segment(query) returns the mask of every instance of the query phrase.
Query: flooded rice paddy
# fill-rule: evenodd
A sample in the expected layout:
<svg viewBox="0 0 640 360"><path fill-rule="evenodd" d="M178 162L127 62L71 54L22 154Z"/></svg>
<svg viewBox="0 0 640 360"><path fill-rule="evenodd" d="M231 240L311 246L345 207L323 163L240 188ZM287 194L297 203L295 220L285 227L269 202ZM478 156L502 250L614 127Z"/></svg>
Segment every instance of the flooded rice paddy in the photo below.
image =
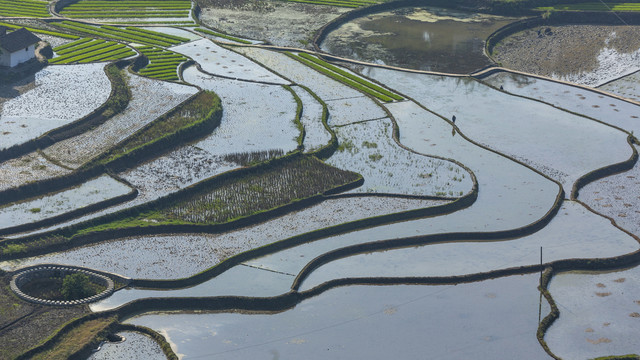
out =
<svg viewBox="0 0 640 360"><path fill-rule="evenodd" d="M160 346L153 339L146 335L136 332L125 331L116 334L124 338L124 341L115 343L107 342L103 343L98 350L88 357L88 360L105 360L112 359L149 360L162 360L166 358Z"/></svg>
<svg viewBox="0 0 640 360"><path fill-rule="evenodd" d="M592 118L629 132L640 133L640 109L638 105L610 96L584 88L524 75L507 72L499 72L482 80L497 88L502 87L505 92L539 100L560 108Z"/></svg>
<svg viewBox="0 0 640 360"><path fill-rule="evenodd" d="M401 147L392 139L393 125L390 119L382 119L358 123L334 128L339 142L343 144L327 163L342 169L349 169L364 175L365 181L363 185L351 191L364 192L457 197L469 192L473 186L471 176L464 168L453 162L441 159L433 158L413 153Z"/></svg>
<svg viewBox="0 0 640 360"><path fill-rule="evenodd" d="M6 270L11 270L40 263L57 263L81 266L114 273L133 278L168 279L188 277L205 270L234 255L255 248L280 240L321 228L337 225L343 223L391 213L443 205L446 201L423 200L369 196L361 197L330 198L318 204L274 219L260 224L220 234L184 234L147 236L120 239L112 242L95 244L63 252L0 263L0 267Z"/></svg>
<svg viewBox="0 0 640 360"><path fill-rule="evenodd" d="M35 75L33 88L28 91L18 94L10 89L4 89L2 93L7 93L7 98L0 106L0 150L37 138L49 131L77 120L87 115L107 101L111 90L111 84L103 69L105 63L51 66L39 71Z"/></svg>
<svg viewBox="0 0 640 360"><path fill-rule="evenodd" d="M332 135L322 122L323 110L322 104L316 99L308 91L303 88L297 86L292 88L301 101L303 106L302 115L300 120L305 130L304 142L305 152L311 152L329 144Z"/></svg>
<svg viewBox="0 0 640 360"><path fill-rule="evenodd" d="M640 209L637 205L640 198L640 194L638 190L640 187L640 163L636 162L635 166L631 170L610 176L590 183L580 190L578 198L599 213L611 217L619 226L637 236L640 237ZM637 145L635 149L640 149Z"/></svg>
<svg viewBox="0 0 640 360"><path fill-rule="evenodd" d="M436 113L448 119L457 118L455 124L461 132L473 140L525 163L564 185L565 192L569 192L576 180L590 171L615 163L627 160L633 152L626 142L626 134L620 131L548 105L509 95L482 84L470 78L457 78L441 76L414 74L374 68L367 68L368 75L401 91Z"/></svg>
<svg viewBox="0 0 640 360"><path fill-rule="evenodd" d="M166 82L129 74L127 82L131 91L131 99L126 109L92 130L71 138L58 142L44 150L45 154L67 166L75 169L132 135L143 127L197 93L198 89L192 86Z"/></svg>
<svg viewBox="0 0 640 360"><path fill-rule="evenodd" d="M549 359L533 335L537 328L539 309L538 274L503 278L478 283L438 286L355 286L332 289L318 296L304 301L291 310L273 314L212 313L182 314L149 314L127 320L128 322L153 328L166 335L176 353L184 354L184 358L217 357L228 359L269 358L273 357L318 359L335 358L411 358L424 356L426 350L432 358L445 359L476 358L508 358ZM542 303L542 314L548 313L548 304Z"/></svg>
<svg viewBox="0 0 640 360"><path fill-rule="evenodd" d="M13 204L8 206L0 207L0 229L39 221L56 216L126 194L132 191L130 187L120 182L109 176L104 175L98 178L88 181L77 187L59 192L55 194L28 201Z"/></svg>
<svg viewBox="0 0 640 360"><path fill-rule="evenodd" d="M217 75L234 79L249 80L259 82L273 83L286 85L290 83L270 71L252 62L245 57L239 55L232 51L222 47L207 39L203 39L170 48L171 50L191 58L197 62L204 71L210 74Z"/></svg>
<svg viewBox="0 0 640 360"><path fill-rule="evenodd" d="M220 126L214 130L213 134L193 145L215 155L239 153L246 153L279 149L288 152L296 149L299 131L295 124L296 110L296 103L292 94L281 86L263 84L233 80L206 75L194 67L190 67L183 72L185 80L208 90L215 91L222 100L223 116Z"/></svg>
<svg viewBox="0 0 640 360"><path fill-rule="evenodd" d="M622 77L618 79L602 85L597 88L626 98L640 103L640 71L635 72L635 73Z"/></svg>
<svg viewBox="0 0 640 360"><path fill-rule="evenodd" d="M612 257L629 253L640 249L640 244L632 237L616 228L606 219L590 212L578 203L565 201L554 219L543 229L533 234L515 239L493 242L479 240L468 240L464 242L444 243L361 254L333 261L315 270L304 282L301 289L307 290L332 279L369 277L373 276L388 277L454 276L488 272L493 270L540 264L540 247L543 252L543 263L569 258L589 258Z"/></svg>
<svg viewBox="0 0 640 360"><path fill-rule="evenodd" d="M369 62L414 69L450 73L469 73L492 64L489 58L484 55L484 43L486 38L497 29L516 20L512 18L495 16L434 7L404 8L391 11L372 14L352 20L330 33L321 45L322 50L338 56Z"/></svg>
<svg viewBox="0 0 640 360"><path fill-rule="evenodd" d="M640 266L627 270L597 273L593 272L570 272L557 275L551 281L549 289L560 311L560 316L549 329L545 336L546 342L555 354L566 360L592 358L614 354L619 355L636 354L640 353L640 346L636 335L640 318Z"/></svg>

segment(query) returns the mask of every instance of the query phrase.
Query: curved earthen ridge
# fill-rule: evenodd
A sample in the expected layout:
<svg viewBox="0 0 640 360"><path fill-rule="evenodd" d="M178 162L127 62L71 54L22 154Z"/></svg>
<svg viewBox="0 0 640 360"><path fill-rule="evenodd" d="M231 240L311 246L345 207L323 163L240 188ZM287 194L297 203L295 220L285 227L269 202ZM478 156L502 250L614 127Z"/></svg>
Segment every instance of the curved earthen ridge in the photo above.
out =
<svg viewBox="0 0 640 360"><path fill-rule="evenodd" d="M73 306L97 301L107 297L113 293L115 286L114 282L110 276L102 274L83 268L74 266L52 265L39 265L23 269L16 273L12 278L10 282L10 288L18 297L26 301L40 305L57 306ZM25 294L21 289L22 286L32 280L41 278L52 277L60 277L76 273L86 274L92 281L106 287L106 289L98 294L78 300L62 301L42 299Z"/></svg>

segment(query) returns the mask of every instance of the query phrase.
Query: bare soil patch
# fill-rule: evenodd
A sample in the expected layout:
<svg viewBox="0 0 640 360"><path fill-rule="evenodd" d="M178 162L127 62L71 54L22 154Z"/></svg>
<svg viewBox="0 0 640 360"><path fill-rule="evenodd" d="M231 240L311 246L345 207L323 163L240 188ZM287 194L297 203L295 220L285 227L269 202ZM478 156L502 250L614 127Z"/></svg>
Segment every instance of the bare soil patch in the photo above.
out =
<svg viewBox="0 0 640 360"><path fill-rule="evenodd" d="M47 307L36 305L23 301L13 294L9 286L10 277L8 275L0 278L0 339L0 352L2 359L11 359L39 344L65 323L84 314L88 313L88 309L85 305L61 308Z"/></svg>
<svg viewBox="0 0 640 360"><path fill-rule="evenodd" d="M227 33L242 37L259 40L264 40L276 45L312 49L311 41L316 31L324 25L350 9L295 3L277 2L253 0L198 0L202 9L201 18L202 23L208 27Z"/></svg>

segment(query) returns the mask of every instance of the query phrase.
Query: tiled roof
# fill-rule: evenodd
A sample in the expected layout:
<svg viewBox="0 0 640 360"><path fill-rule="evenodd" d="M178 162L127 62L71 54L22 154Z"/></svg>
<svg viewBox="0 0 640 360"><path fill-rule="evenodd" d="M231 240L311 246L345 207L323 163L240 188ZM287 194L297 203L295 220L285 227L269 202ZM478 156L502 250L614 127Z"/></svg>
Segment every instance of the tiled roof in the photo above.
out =
<svg viewBox="0 0 640 360"><path fill-rule="evenodd" d="M23 49L42 40L24 28L20 29L9 33L4 36L0 37L0 47L12 53Z"/></svg>

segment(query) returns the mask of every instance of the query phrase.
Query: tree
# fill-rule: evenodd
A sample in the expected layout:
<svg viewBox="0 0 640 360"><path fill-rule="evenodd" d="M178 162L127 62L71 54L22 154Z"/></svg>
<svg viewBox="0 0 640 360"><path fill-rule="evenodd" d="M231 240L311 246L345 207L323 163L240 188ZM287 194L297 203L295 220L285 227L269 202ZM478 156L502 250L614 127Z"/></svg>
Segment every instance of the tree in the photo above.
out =
<svg viewBox="0 0 640 360"><path fill-rule="evenodd" d="M95 295L95 291L89 278L87 275L80 273L73 273L75 274L68 275L64 277L61 292L62 296L67 300L72 300L79 299Z"/></svg>

